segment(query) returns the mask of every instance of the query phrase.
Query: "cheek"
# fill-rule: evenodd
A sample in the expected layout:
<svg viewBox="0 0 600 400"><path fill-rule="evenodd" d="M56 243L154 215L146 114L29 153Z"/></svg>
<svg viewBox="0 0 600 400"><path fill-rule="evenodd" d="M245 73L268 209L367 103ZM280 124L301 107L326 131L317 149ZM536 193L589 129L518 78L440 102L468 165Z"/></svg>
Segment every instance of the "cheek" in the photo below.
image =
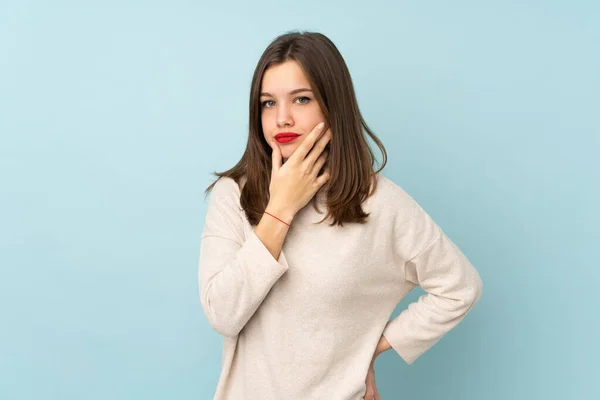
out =
<svg viewBox="0 0 600 400"><path fill-rule="evenodd" d="M324 117L324 115L322 111L316 102L313 102L313 106L307 109L305 114L306 118L312 122L316 123L322 121Z"/></svg>
<svg viewBox="0 0 600 400"><path fill-rule="evenodd" d="M261 125L264 133L265 132L266 133L273 129L274 122L274 118L272 114L273 113L266 112L262 112L261 117Z"/></svg>

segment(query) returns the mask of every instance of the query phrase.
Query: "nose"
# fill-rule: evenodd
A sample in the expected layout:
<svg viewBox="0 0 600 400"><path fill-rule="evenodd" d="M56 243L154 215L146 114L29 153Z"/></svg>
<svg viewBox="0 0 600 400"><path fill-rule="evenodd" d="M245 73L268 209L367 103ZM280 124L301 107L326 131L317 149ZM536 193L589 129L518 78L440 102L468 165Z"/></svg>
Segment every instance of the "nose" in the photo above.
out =
<svg viewBox="0 0 600 400"><path fill-rule="evenodd" d="M278 127L293 126L294 122L292 114L290 109L289 106L288 106L284 104L280 104L282 105L278 105L277 114L277 123Z"/></svg>

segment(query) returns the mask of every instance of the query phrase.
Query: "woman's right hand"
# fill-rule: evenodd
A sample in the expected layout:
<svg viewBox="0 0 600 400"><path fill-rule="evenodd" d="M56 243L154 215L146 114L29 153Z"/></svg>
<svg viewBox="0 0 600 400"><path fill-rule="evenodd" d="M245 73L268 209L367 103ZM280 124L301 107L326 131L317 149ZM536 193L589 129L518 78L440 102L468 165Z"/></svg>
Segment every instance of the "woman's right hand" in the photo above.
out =
<svg viewBox="0 0 600 400"><path fill-rule="evenodd" d="M272 149L272 169L270 187L270 197L267 211L272 213L290 223L296 213L306 205L330 177L330 172L327 167L319 177L318 174L328 157L328 151L323 151L331 138L330 129L323 133L324 128L317 125L282 166L282 152L273 138L269 143Z"/></svg>

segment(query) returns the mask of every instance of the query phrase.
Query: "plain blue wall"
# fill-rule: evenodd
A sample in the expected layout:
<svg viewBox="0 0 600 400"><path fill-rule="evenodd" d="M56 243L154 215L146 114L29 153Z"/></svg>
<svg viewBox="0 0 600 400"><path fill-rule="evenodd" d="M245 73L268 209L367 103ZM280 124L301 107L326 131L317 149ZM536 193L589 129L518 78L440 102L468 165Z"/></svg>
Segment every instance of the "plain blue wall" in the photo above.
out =
<svg viewBox="0 0 600 400"><path fill-rule="evenodd" d="M386 146L390 157L384 173L415 197L471 259L484 280L484 297L468 317L411 367L389 350L376 363L377 382L384 400L411 399L495 400L600 398L599 338L600 158L600 6L594 1L372 1L351 5L345 1L262 2L136 1L11 1L0 5L0 399L212 399L220 368L221 338L206 322L197 295L197 260L206 207L203 191L211 181L210 171L229 169L240 157L246 144L249 83L259 55L275 36L293 28L325 32L337 45L349 64L364 117ZM394 316L422 293L418 288L398 307Z"/></svg>

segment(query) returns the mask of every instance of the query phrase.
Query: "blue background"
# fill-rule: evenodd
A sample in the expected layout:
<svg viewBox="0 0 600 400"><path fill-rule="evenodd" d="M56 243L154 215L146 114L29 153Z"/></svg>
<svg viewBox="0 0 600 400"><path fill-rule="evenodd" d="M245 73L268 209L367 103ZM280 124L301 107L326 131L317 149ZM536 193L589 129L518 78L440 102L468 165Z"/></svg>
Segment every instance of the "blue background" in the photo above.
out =
<svg viewBox="0 0 600 400"><path fill-rule="evenodd" d="M317 30L332 38L349 64L363 115L387 148L390 162L383 172L417 199L476 266L484 282L483 297L467 318L410 367L390 350L376 362L376 379L383 399L519 400L524 399L600 399L599 299L600 199L600 5L592 1L374 1L352 4L345 1L262 2L134 1L13 1L0 2L0 399L212 399L220 370L221 340L202 314L197 291L197 260L206 207L203 191L211 181L210 171L229 169L240 157L246 144L249 87L253 70L263 50L276 35L292 29ZM394 316L422 293L418 288L398 306Z"/></svg>

